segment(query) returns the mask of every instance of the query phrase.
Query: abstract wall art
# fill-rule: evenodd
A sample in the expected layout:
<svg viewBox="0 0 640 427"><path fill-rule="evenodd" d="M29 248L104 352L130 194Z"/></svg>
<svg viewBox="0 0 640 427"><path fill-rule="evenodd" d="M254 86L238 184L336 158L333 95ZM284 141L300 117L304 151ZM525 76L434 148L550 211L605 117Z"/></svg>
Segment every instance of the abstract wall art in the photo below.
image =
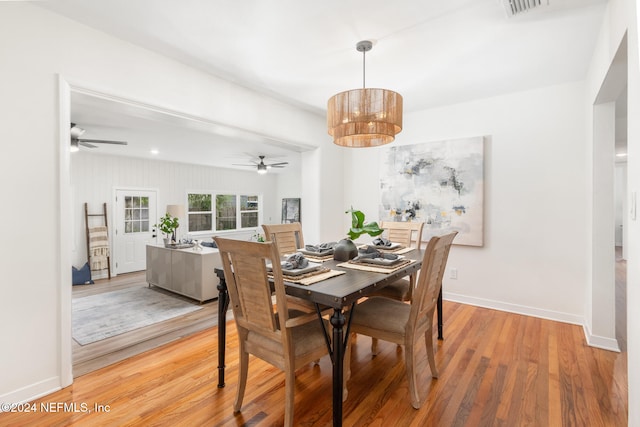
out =
<svg viewBox="0 0 640 427"><path fill-rule="evenodd" d="M459 231L453 244L476 246L483 246L484 151L484 136L390 147L380 155L380 195L379 216L380 220L405 221L424 221L423 241L427 241L431 236L443 234L449 231Z"/></svg>

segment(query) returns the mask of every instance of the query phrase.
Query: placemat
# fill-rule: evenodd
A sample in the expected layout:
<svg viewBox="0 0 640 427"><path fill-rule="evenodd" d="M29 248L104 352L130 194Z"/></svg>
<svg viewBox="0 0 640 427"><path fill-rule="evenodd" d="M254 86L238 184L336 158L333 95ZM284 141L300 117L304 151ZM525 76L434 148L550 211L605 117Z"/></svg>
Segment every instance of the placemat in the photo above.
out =
<svg viewBox="0 0 640 427"><path fill-rule="evenodd" d="M285 271L283 271L283 280L286 282L299 284L307 286L327 279L341 275L346 273L345 271L333 270L326 268L320 268L318 270L304 274L293 276L284 275ZM268 274L272 279L273 275Z"/></svg>
<svg viewBox="0 0 640 427"><path fill-rule="evenodd" d="M310 261L317 262L324 262L329 261L333 259L333 254L324 255L320 256L315 256L304 253L304 257Z"/></svg>
<svg viewBox="0 0 640 427"><path fill-rule="evenodd" d="M410 247L401 246L393 249L371 245L362 245L364 246L360 246L360 248L366 248L370 246L373 247L382 252L389 253L402 254L410 252L414 250L414 248Z"/></svg>
<svg viewBox="0 0 640 427"><path fill-rule="evenodd" d="M385 266L366 264L355 262L350 261L342 263L337 265L339 267L349 268L358 270L374 272L389 274L407 266L409 264L416 262L415 260L404 260L393 266Z"/></svg>

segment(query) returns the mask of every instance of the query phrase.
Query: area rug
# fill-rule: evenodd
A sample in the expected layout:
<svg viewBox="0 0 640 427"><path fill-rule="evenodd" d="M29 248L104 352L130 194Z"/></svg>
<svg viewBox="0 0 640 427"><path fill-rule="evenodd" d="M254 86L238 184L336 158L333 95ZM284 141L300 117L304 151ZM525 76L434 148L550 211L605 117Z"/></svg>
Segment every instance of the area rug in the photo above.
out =
<svg viewBox="0 0 640 427"><path fill-rule="evenodd" d="M72 303L73 311L72 318L73 328L72 337L81 345L85 345L186 314L203 308L197 303L188 301L177 295L172 295L157 289L146 286L141 286L116 291L73 299Z"/></svg>

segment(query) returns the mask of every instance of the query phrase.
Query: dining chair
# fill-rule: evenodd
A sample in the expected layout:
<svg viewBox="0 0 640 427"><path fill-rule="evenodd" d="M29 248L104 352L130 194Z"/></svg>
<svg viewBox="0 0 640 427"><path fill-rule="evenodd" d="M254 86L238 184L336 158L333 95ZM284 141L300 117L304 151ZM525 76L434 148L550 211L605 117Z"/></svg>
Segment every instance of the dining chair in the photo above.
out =
<svg viewBox="0 0 640 427"><path fill-rule="evenodd" d="M294 223L278 224L263 224L262 227L265 233L265 239L276 243L280 255L295 253L299 249L305 247L304 242L301 224L299 221Z"/></svg>
<svg viewBox="0 0 640 427"><path fill-rule="evenodd" d="M406 247L413 247L417 249L421 249L422 239L422 233L424 222L403 222L381 221L380 227L386 231L386 239L394 243L399 243ZM382 296L400 301L410 301L412 296L412 290L415 286L416 276L417 272L405 278L402 278L376 291L373 295L378 296ZM413 241L415 241L415 246L411 246Z"/></svg>
<svg viewBox="0 0 640 427"><path fill-rule="evenodd" d="M274 242L280 255L291 254L296 252L300 248L304 248L304 240L300 221L295 223L277 224L263 224L262 227L264 231L266 240ZM292 296L288 296L289 304L291 307L311 313L315 311L315 307L311 302Z"/></svg>
<svg viewBox="0 0 640 427"><path fill-rule="evenodd" d="M315 361L328 353L324 332L316 314L303 313L289 308L284 286L279 254L273 242L261 243L219 238L215 239L219 249L232 308L238 332L239 346L239 377L236 398L234 405L234 413L240 412L247 382L249 354L264 360L285 372L285 403L284 426L293 426L294 405L295 371L302 366ZM268 264L272 265L272 281L269 276ZM272 285L275 290L275 307L272 298Z"/></svg>
<svg viewBox="0 0 640 427"><path fill-rule="evenodd" d="M432 377L437 379L438 373L435 363L433 339L433 317L451 245L458 232L453 232L446 235L431 238L427 246L411 304L383 297L371 297L358 304L351 313L351 332L369 336L380 340L393 342L405 346L405 362L408 380L411 403L414 408L419 409L422 403L417 386L416 355L418 350L417 345L423 335L425 341L427 355Z"/></svg>

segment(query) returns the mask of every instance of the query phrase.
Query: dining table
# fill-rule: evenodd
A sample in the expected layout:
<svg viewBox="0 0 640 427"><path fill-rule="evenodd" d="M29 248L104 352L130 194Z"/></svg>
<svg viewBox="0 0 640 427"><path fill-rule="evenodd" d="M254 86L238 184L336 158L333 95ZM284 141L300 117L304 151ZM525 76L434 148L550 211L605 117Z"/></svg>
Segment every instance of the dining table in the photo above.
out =
<svg viewBox="0 0 640 427"><path fill-rule="evenodd" d="M332 412L334 426L342 426L344 357L349 336L349 311L357 310L358 300L399 279L417 272L421 268L424 250L414 249L402 254L405 260L402 266L389 271L372 271L358 267L347 261L327 260L322 263L323 269L332 271L336 275L312 284L302 284L284 280L285 290L288 295L294 296L314 303L320 320L322 315L321 310L333 309L329 320L332 326L332 332L327 331L322 321L328 348L332 363ZM223 270L216 268L215 272L219 279L218 344L218 387L224 387L226 323L226 313L229 302ZM441 339L442 322L441 307L442 296L440 293L438 307L438 332Z"/></svg>

